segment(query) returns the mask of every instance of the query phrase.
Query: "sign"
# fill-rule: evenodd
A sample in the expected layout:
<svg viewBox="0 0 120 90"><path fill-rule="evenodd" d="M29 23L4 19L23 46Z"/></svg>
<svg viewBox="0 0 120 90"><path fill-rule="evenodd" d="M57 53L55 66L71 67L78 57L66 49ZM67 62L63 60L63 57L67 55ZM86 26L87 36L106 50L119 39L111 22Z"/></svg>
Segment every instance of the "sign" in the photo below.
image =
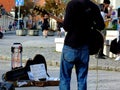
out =
<svg viewBox="0 0 120 90"><path fill-rule="evenodd" d="M16 0L16 1L15 5L18 6L23 6L24 4L24 0Z"/></svg>
<svg viewBox="0 0 120 90"><path fill-rule="evenodd" d="M106 33L106 45L110 45L112 40L116 38L119 38L119 31L117 30L107 30Z"/></svg>
<svg viewBox="0 0 120 90"><path fill-rule="evenodd" d="M112 40L118 37L119 37L119 31L117 30L107 30L106 33L106 40Z"/></svg>
<svg viewBox="0 0 120 90"><path fill-rule="evenodd" d="M31 73L32 73L35 80L40 80L38 79L46 78L47 74L46 76L46 72L45 65L43 64L37 64L33 65L30 65L30 67Z"/></svg>

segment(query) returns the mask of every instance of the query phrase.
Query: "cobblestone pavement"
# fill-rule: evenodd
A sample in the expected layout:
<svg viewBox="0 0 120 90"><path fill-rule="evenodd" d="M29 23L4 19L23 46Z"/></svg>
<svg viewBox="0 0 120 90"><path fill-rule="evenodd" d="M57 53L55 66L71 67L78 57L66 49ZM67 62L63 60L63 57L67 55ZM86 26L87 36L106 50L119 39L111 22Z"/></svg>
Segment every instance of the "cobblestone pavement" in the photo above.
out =
<svg viewBox="0 0 120 90"><path fill-rule="evenodd" d="M120 90L120 81L119 76L120 78L120 73L118 72L112 71L108 71L98 70L98 84L97 83L97 71L95 70L89 70L88 77L88 89L86 90ZM10 70L10 61L0 60L0 81L2 81L1 78L2 74ZM59 86L56 86L52 87L29 87L17 88L14 90L35 90L33 89L38 90L59 90L58 87ZM48 66L48 72L51 77L59 77L59 67L55 66ZM71 90L77 90L76 75L74 69L73 70L71 84ZM96 89L97 85L98 85L98 89Z"/></svg>
<svg viewBox="0 0 120 90"><path fill-rule="evenodd" d="M48 65L55 65L59 66L61 53L60 52L56 52L55 48L55 44L54 39L58 36L54 35L56 36L50 36L47 38L42 37L41 33L40 32L40 36L16 36L14 31L10 31L12 32L8 32L4 34L4 38L2 39L0 39L0 59L9 60L11 60L11 47L13 43L18 42L22 44L23 46L22 58L24 62L29 58L33 58L36 54L43 54L41 55L45 56L46 62L47 60ZM120 61L116 61L112 58L108 58L106 59L98 59L98 68L102 70L119 71L120 71ZM97 61L97 59L93 57L95 56L90 56L90 66L89 64L90 69L96 69Z"/></svg>
<svg viewBox="0 0 120 90"><path fill-rule="evenodd" d="M53 76L59 76L59 66L58 68L60 61L60 57L61 53L55 51L55 44L54 39L58 36L50 36L47 38L42 37L41 35L39 36L17 36L16 37L15 32L8 32L4 34L4 38L2 39L0 39L0 75L1 77L3 73L10 69L11 51L11 47L13 43L18 42L22 44L23 46L23 50L22 54L23 62L25 62L28 58L32 58L36 55L34 54L41 54L46 57L45 58L47 62L48 66L48 70L52 77ZM89 66L91 70L89 70L88 79L88 90L120 90L120 78L119 80L120 73L114 71L120 71L120 61L115 61L115 60L110 58L104 59L98 59L98 68L97 65L97 60L93 57L95 56L90 56L90 62ZM32 89L41 90L58 90L58 87L46 87L40 88L34 87L30 88L32 87L28 88L16 88L16 90L34 90ZM73 71L72 85L72 89L70 90L77 90L76 85L76 79L75 74ZM93 69L99 68L98 77L99 78L98 83L99 84L98 87L100 89L96 89L96 70ZM102 70L110 70L108 71L100 71Z"/></svg>

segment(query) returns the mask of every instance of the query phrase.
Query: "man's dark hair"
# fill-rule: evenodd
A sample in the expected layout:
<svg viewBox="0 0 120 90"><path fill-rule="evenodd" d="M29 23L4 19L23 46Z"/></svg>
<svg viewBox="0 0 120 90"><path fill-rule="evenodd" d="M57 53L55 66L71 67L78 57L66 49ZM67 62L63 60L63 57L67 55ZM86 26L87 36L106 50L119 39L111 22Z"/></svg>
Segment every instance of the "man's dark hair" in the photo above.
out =
<svg viewBox="0 0 120 90"><path fill-rule="evenodd" d="M110 4L110 0L104 0L103 3L108 4Z"/></svg>

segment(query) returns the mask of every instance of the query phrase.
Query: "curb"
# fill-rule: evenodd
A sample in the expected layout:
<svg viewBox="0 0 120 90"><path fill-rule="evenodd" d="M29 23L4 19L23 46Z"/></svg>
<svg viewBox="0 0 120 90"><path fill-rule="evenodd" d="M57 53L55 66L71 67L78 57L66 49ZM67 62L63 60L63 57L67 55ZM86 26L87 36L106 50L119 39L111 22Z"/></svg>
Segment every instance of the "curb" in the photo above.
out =
<svg viewBox="0 0 120 90"><path fill-rule="evenodd" d="M102 70L111 71L115 71L120 72L120 67L110 66L102 66L98 65L97 67L97 63L95 66L95 64L93 65L89 65L89 70ZM51 60L52 61L47 61L47 65L49 66L60 67L60 62ZM0 60L10 60L11 58L10 57L0 56ZM24 63L27 61L24 59L21 61Z"/></svg>

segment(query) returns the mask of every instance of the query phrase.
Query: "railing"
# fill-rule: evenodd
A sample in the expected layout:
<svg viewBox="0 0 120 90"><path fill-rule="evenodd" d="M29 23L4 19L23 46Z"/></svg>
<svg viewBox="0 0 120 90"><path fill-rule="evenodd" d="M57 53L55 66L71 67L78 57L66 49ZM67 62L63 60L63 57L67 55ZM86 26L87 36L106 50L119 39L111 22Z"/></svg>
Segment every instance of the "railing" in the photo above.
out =
<svg viewBox="0 0 120 90"><path fill-rule="evenodd" d="M14 21L14 18L7 15L2 15L0 19L0 27L2 31L8 30L9 23Z"/></svg>

